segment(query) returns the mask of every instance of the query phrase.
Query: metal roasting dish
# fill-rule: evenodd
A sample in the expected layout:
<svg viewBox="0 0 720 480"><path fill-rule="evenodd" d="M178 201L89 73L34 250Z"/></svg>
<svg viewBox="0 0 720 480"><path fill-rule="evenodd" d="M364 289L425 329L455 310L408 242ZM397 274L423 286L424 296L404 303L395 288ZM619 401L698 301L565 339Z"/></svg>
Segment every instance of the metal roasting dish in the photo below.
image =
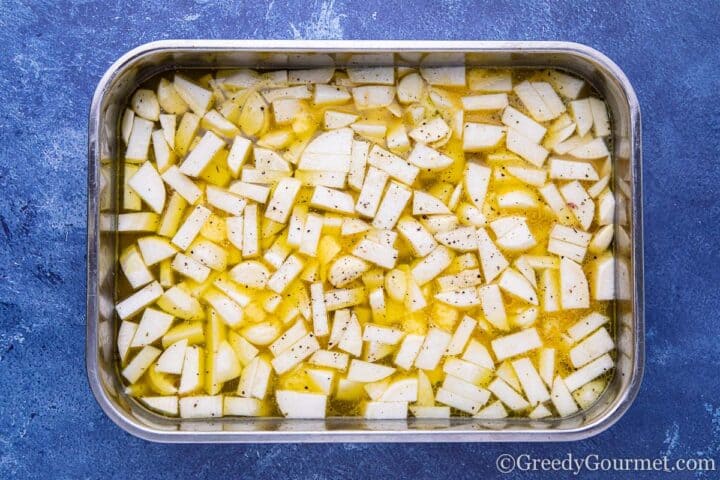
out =
<svg viewBox="0 0 720 480"><path fill-rule="evenodd" d="M87 254L87 315L86 366L90 387L101 408L117 425L135 436L158 442L246 443L251 442L424 442L569 441L591 437L610 427L627 411L639 391L644 365L644 327L641 159L641 120L637 97L625 74L606 56L587 46L569 42L399 41L170 40L145 44L123 55L106 71L95 91L89 116ZM464 53L466 66L513 68L556 68L586 79L607 102L612 121L613 189L617 196L614 228L627 231L626 241L614 241L615 260L627 264L628 278L620 278L616 267L615 335L616 345L616 367L606 390L594 405L567 418L482 420L469 417L453 417L449 419L366 420L355 417L330 417L323 420L295 420L280 418L222 418L210 421L166 417L151 411L124 393L116 363L116 319L114 311L116 285L118 186L120 160L119 122L130 95L140 84L164 72L181 69L209 69L245 67L263 69L304 67L277 63L287 53L326 53L340 69L350 53L371 53L376 52L443 52ZM109 185L101 183L100 166L110 163L113 177ZM110 205L100 205L101 188L110 188Z"/></svg>

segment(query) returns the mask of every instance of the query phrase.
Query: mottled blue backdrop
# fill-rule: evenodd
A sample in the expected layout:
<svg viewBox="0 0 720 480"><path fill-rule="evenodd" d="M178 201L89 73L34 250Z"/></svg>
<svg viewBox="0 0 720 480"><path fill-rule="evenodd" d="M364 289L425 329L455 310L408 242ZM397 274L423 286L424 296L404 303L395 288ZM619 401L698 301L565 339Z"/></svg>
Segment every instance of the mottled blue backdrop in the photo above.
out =
<svg viewBox="0 0 720 480"><path fill-rule="evenodd" d="M158 478L162 476L232 478L481 478L495 471L495 457L504 452L550 457L596 452L604 456L708 456L720 461L720 272L720 188L720 5L717 0L701 2L636 2L556 1L525 3L452 1L399 3L386 0L287 2L174 1L166 0L90 2L0 0L0 478ZM633 407L617 425L591 440L571 444L321 445L273 445L217 446L151 444L125 434L102 414L88 388L84 367L85 314L86 142L87 115L91 96L99 77L120 54L144 42L168 38L463 39L551 39L580 41L605 52L623 68L638 92L643 112L644 138L647 364L643 387Z"/></svg>

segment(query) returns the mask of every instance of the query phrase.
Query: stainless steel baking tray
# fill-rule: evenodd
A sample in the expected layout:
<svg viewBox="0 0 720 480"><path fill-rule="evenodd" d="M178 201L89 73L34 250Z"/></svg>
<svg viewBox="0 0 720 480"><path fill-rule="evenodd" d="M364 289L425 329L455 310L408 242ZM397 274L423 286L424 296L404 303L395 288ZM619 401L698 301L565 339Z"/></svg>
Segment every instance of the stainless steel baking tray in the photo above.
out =
<svg viewBox="0 0 720 480"><path fill-rule="evenodd" d="M134 435L151 441L172 442L383 442L522 441L567 441L590 437L608 428L626 412L639 390L644 366L643 256L641 189L641 135L640 110L635 94L625 75L610 59L592 48L574 43L554 42L413 41L187 41L150 42L127 53L112 65L99 82L90 108L89 133L87 252L87 316L86 361L89 384L101 408L119 426ZM616 210L616 289L620 297L616 303L617 367L608 387L594 407L567 418L532 421L525 419L490 421L459 417L448 420L366 421L356 418L329 418L323 421L289 420L279 418L245 419L228 418L210 422L163 417L152 412L124 394L116 371L114 311L117 235L115 230L117 210L118 124L129 95L138 85L157 74L173 69L250 67L257 68L287 68L298 53L324 53L323 59L341 65L349 52L464 52L466 66L558 68L583 77L606 99L612 116L615 175L613 181L618 200ZM100 165L110 163L114 178L101 180ZM293 64L289 68L302 68L302 64ZM107 191L101 202L101 190Z"/></svg>

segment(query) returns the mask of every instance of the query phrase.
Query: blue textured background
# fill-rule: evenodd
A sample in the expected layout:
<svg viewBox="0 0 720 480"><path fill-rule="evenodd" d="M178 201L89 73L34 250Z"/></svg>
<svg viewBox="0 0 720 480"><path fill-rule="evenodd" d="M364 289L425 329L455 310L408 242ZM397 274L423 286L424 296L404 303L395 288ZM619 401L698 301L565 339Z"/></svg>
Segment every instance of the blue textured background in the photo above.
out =
<svg viewBox="0 0 720 480"><path fill-rule="evenodd" d="M494 470L495 457L504 452L551 456L596 452L605 456L711 456L720 462L720 327L720 243L718 239L720 155L720 4L714 0L668 9L669 2L638 2L628 7L619 2L578 1L519 4L495 1L484 4L459 1L396 5L386 0L318 1L292 6L280 1L239 3L203 1L23 2L0 0L0 478L121 478L175 476L266 478L481 478ZM91 95L100 76L117 57L138 44L162 38L247 38L552 39L581 41L606 53L624 69L640 96L644 124L647 365L643 387L633 407L617 425L592 440L570 444L320 445L181 446L150 444L127 435L105 418L88 390L84 369L85 279L86 124Z"/></svg>

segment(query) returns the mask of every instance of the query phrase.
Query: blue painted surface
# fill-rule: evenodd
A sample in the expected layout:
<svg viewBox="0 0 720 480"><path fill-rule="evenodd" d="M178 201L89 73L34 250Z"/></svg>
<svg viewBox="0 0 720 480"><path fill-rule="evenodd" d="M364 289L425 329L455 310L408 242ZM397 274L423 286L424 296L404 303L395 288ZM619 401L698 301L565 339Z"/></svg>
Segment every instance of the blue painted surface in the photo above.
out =
<svg viewBox="0 0 720 480"><path fill-rule="evenodd" d="M536 3L442 1L392 5L387 0L319 1L289 7L285 2L167 1L64 2L0 0L0 478L133 478L137 477L298 478L478 478L495 471L494 460L502 452L548 457L596 453L607 457L708 456L720 461L720 326L720 243L718 239L720 154L720 5L717 1L695 2L673 8L662 2L605 2L579 1ZM106 419L89 392L84 371L85 279L86 124L89 101L99 77L117 56L140 43L165 38L248 38L551 39L580 41L605 52L624 69L638 92L644 116L647 365L644 384L635 405L614 428L587 441L569 444L325 445L178 446L150 444L127 435Z"/></svg>

